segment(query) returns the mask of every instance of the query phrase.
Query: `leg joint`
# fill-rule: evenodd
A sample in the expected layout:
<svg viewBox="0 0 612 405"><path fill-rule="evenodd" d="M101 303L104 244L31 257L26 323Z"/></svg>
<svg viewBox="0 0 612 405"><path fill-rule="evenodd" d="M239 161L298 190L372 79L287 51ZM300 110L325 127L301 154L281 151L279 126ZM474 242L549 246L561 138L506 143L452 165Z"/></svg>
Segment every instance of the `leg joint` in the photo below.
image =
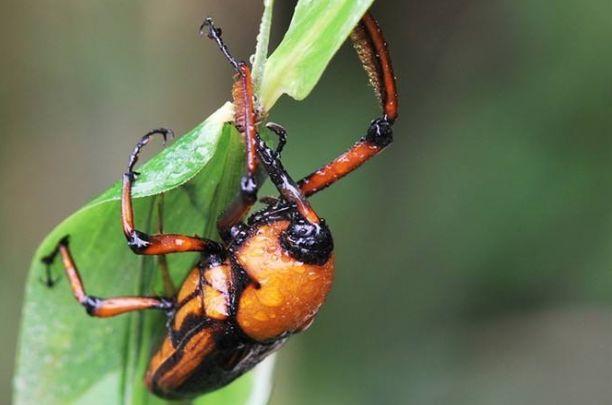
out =
<svg viewBox="0 0 612 405"><path fill-rule="evenodd" d="M95 312L99 305L101 300L97 297L91 296L85 296L82 302L81 303L82 305L85 309L88 315L92 316L96 316Z"/></svg>
<svg viewBox="0 0 612 405"><path fill-rule="evenodd" d="M173 299L163 298L159 298L159 304L158 309L165 311L168 313L172 312L175 308L175 302Z"/></svg>
<svg viewBox="0 0 612 405"><path fill-rule="evenodd" d="M257 200L258 185L256 179L251 175L242 177L241 182L241 195L244 201L250 205L254 204Z"/></svg>
<svg viewBox="0 0 612 405"><path fill-rule="evenodd" d="M146 234L137 230L133 230L130 234L126 235L127 239L127 243L130 249L136 254L141 253L151 244L150 240L149 235Z"/></svg>
<svg viewBox="0 0 612 405"><path fill-rule="evenodd" d="M393 139L392 123L386 116L384 117L378 118L372 121L368 130L365 140L381 148L385 147L392 143Z"/></svg>

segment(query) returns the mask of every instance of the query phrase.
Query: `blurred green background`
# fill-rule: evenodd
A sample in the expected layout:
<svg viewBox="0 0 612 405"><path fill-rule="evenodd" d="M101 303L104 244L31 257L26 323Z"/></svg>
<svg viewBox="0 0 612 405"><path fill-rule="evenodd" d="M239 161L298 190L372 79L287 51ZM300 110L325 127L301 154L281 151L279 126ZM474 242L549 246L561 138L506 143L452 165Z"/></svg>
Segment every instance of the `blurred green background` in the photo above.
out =
<svg viewBox="0 0 612 405"><path fill-rule="evenodd" d="M432 1L380 1L373 7L390 41L400 88L401 118L396 127L396 142L386 153L312 201L334 231L338 260L336 285L317 322L308 332L292 338L279 355L272 404L517 404L596 404L612 402L612 185L608 177L612 166L612 81L612 3L604 0ZM214 46L195 35L201 17L211 14L223 28L234 53L246 57L253 52L261 4L257 1L58 1L52 2L5 0L0 4L0 227L0 320L0 404L9 402L23 286L32 251L51 228L119 177L135 139L149 128L168 124L180 134L194 127L229 97L232 72ZM351 47L345 45L310 98L300 103L284 98L270 116L287 127L291 139L283 156L289 171L298 178L340 153L362 134L378 110ZM278 1L273 36L277 43L289 21L294 3Z"/></svg>

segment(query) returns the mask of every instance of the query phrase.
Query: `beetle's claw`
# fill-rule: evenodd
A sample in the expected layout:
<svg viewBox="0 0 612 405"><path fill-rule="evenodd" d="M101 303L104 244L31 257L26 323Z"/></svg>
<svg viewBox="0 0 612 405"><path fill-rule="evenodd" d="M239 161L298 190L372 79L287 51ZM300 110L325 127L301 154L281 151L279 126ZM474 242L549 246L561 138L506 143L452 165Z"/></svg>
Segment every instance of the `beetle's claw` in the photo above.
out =
<svg viewBox="0 0 612 405"><path fill-rule="evenodd" d="M169 128L163 127L159 128L157 128L150 131L146 134L145 134L141 140L142 146L143 146L148 143L148 142L152 136L158 134L162 136L164 146L168 139L169 138L175 138L175 134L173 130Z"/></svg>
<svg viewBox="0 0 612 405"><path fill-rule="evenodd" d="M55 255L53 254L46 256L41 259L41 262L46 265L50 265L53 263Z"/></svg>
<svg viewBox="0 0 612 405"><path fill-rule="evenodd" d="M211 39L214 39L215 37L219 37L223 34L221 28L219 28L215 27L213 20L210 16L207 16L204 20L200 26L199 31L199 35L204 35L205 31L209 31L207 33L207 37Z"/></svg>
<svg viewBox="0 0 612 405"><path fill-rule="evenodd" d="M175 138L175 134L173 130L168 128L159 128L152 131L148 134L150 136L156 133L161 135L163 139L164 146L167 142L169 138L173 139Z"/></svg>
<svg viewBox="0 0 612 405"><path fill-rule="evenodd" d="M45 265L45 277L39 279L42 284L48 288L52 288L60 281L61 277L53 278L51 274L51 266L53 263L60 250L60 247L67 247L69 243L69 235L64 235L58 242L54 250L48 255L41 258L41 262Z"/></svg>
<svg viewBox="0 0 612 405"><path fill-rule="evenodd" d="M41 278L40 281L44 286L50 289L54 288L59 282L62 279L59 277L55 278Z"/></svg>
<svg viewBox="0 0 612 405"><path fill-rule="evenodd" d="M62 237L58 243L58 245L63 246L68 246L69 244L70 235L64 235L66 236Z"/></svg>
<svg viewBox="0 0 612 405"><path fill-rule="evenodd" d="M272 122L266 123L266 128L273 132L277 135L279 139L278 141L278 145L276 149L276 154L280 156L280 154L284 148L287 141L287 132L285 128L278 124Z"/></svg>
<svg viewBox="0 0 612 405"><path fill-rule="evenodd" d="M138 161L140 153L143 147L149 143L150 138L154 135L158 134L162 136L164 145L166 144L168 137L172 138L176 137L174 133L171 129L162 127L150 131L143 136L136 145L129 159L127 169L127 173L135 173L133 169Z"/></svg>
<svg viewBox="0 0 612 405"><path fill-rule="evenodd" d="M45 277L43 277L39 278L40 283L46 287L50 289L54 287L59 282L60 278L61 277L52 278L51 273L50 262L44 258L42 263L45 263L46 267L45 272L46 270L46 274ZM51 263L52 261L54 259L51 259Z"/></svg>

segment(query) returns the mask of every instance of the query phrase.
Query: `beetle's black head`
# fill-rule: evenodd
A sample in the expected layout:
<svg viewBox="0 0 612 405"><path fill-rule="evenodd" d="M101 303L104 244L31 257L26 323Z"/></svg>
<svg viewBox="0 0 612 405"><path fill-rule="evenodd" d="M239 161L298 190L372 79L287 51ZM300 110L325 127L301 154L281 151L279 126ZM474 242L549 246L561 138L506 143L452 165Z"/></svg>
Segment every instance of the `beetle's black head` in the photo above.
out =
<svg viewBox="0 0 612 405"><path fill-rule="evenodd" d="M323 219L319 224L312 224L301 218L299 219L294 219L286 230L282 234L280 240L282 246L296 259L305 263L309 264L324 265L329 259L333 250L333 239L330 231Z"/></svg>

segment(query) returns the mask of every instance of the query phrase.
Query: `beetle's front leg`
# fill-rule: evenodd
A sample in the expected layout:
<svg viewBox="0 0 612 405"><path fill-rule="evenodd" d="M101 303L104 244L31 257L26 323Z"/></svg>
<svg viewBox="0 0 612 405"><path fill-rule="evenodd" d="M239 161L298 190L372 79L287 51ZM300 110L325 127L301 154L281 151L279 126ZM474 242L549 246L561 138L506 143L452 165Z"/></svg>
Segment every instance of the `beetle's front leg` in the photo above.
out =
<svg viewBox="0 0 612 405"><path fill-rule="evenodd" d="M61 256L66 274L69 280L73 294L76 299L85 309L89 315L97 317L111 317L129 312L150 309L158 309L170 313L174 308L174 300L163 297L129 296L106 298L100 298L93 296L87 294L83 285L80 274L71 254L68 244L68 238L64 237L58 244L54 251L49 255L43 258L42 262L49 268L57 256Z"/></svg>
<svg viewBox="0 0 612 405"><path fill-rule="evenodd" d="M152 136L158 134L162 136L166 140L168 136L173 136L173 132L169 129L162 128L151 131L143 136L136 146L130 157L127 172L123 175L122 198L122 211L121 218L123 230L129 246L134 253L144 255L160 255L172 253L195 251L199 252L220 250L220 246L215 242L194 236L193 237L179 234L161 234L150 235L135 229L133 208L132 203L132 187L138 173L134 171L134 167L138 159L139 154L141 150L149 141Z"/></svg>

